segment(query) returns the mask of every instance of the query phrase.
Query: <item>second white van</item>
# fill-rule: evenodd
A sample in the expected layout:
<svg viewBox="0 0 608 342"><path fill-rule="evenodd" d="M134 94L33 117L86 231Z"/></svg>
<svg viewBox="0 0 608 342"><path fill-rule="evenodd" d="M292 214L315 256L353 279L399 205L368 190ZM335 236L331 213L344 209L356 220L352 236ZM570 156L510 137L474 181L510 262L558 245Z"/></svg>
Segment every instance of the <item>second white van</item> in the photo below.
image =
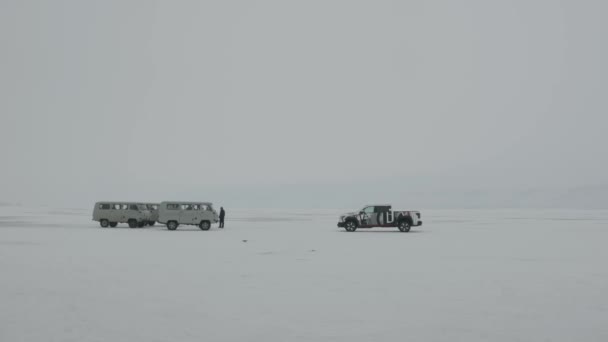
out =
<svg viewBox="0 0 608 342"><path fill-rule="evenodd" d="M219 221L219 217L217 213L214 209L212 203L206 202L162 202L159 207L158 218L158 222L166 225L169 230L176 230L179 225L197 225L202 230L209 230L211 226Z"/></svg>

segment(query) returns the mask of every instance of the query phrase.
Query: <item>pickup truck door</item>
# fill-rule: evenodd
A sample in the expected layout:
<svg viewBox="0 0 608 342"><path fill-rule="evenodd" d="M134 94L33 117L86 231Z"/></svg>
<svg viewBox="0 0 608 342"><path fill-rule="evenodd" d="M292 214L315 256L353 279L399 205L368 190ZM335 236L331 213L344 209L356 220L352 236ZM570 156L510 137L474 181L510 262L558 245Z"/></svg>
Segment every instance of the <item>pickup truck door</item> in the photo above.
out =
<svg viewBox="0 0 608 342"><path fill-rule="evenodd" d="M379 226L383 227L392 226L394 225L394 221L393 214L392 210L387 210L384 208L382 208L378 210L377 209L375 214L374 215L376 221L375 223Z"/></svg>
<svg viewBox="0 0 608 342"><path fill-rule="evenodd" d="M360 213L360 227L371 227L375 225L377 225L377 218L375 217L374 208L372 205L371 207L367 207L363 209Z"/></svg>

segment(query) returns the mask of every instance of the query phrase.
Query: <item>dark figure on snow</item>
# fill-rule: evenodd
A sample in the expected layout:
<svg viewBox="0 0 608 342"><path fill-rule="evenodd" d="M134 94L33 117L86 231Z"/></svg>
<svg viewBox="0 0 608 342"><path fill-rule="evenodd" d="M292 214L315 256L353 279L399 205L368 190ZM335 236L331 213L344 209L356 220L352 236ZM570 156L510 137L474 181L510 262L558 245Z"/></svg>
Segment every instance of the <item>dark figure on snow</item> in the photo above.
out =
<svg viewBox="0 0 608 342"><path fill-rule="evenodd" d="M219 223L219 228L224 228L225 211L223 207L220 208L219 218L220 222Z"/></svg>

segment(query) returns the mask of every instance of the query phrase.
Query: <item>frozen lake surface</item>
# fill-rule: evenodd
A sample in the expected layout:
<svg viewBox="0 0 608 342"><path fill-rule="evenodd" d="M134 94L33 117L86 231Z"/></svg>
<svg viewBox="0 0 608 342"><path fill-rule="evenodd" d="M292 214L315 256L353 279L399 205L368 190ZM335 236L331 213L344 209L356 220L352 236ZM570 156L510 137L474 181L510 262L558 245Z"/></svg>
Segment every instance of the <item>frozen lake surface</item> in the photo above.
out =
<svg viewBox="0 0 608 342"><path fill-rule="evenodd" d="M608 211L554 210L422 210L424 225L404 234L394 229L359 230L352 234L336 227L337 217L343 210L228 210L226 228L204 232L192 226L168 232L164 226L132 229L122 226L104 229L90 219L90 210L17 207L4 206L0 208L0 341L114 341L262 341L510 341L608 341Z"/></svg>

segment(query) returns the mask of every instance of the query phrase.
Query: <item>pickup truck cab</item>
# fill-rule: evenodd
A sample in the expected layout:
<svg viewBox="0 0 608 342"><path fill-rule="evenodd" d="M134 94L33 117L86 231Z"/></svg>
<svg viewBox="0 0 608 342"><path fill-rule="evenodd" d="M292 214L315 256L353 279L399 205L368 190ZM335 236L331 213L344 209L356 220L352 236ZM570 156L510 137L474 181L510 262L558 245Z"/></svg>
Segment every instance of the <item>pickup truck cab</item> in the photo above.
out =
<svg viewBox="0 0 608 342"><path fill-rule="evenodd" d="M353 212L344 214L339 217L338 227L345 228L346 231L353 232L360 228L387 227L396 227L402 232L409 232L412 226L422 226L421 214L417 211L406 210L393 211L391 205L367 205L357 212Z"/></svg>

